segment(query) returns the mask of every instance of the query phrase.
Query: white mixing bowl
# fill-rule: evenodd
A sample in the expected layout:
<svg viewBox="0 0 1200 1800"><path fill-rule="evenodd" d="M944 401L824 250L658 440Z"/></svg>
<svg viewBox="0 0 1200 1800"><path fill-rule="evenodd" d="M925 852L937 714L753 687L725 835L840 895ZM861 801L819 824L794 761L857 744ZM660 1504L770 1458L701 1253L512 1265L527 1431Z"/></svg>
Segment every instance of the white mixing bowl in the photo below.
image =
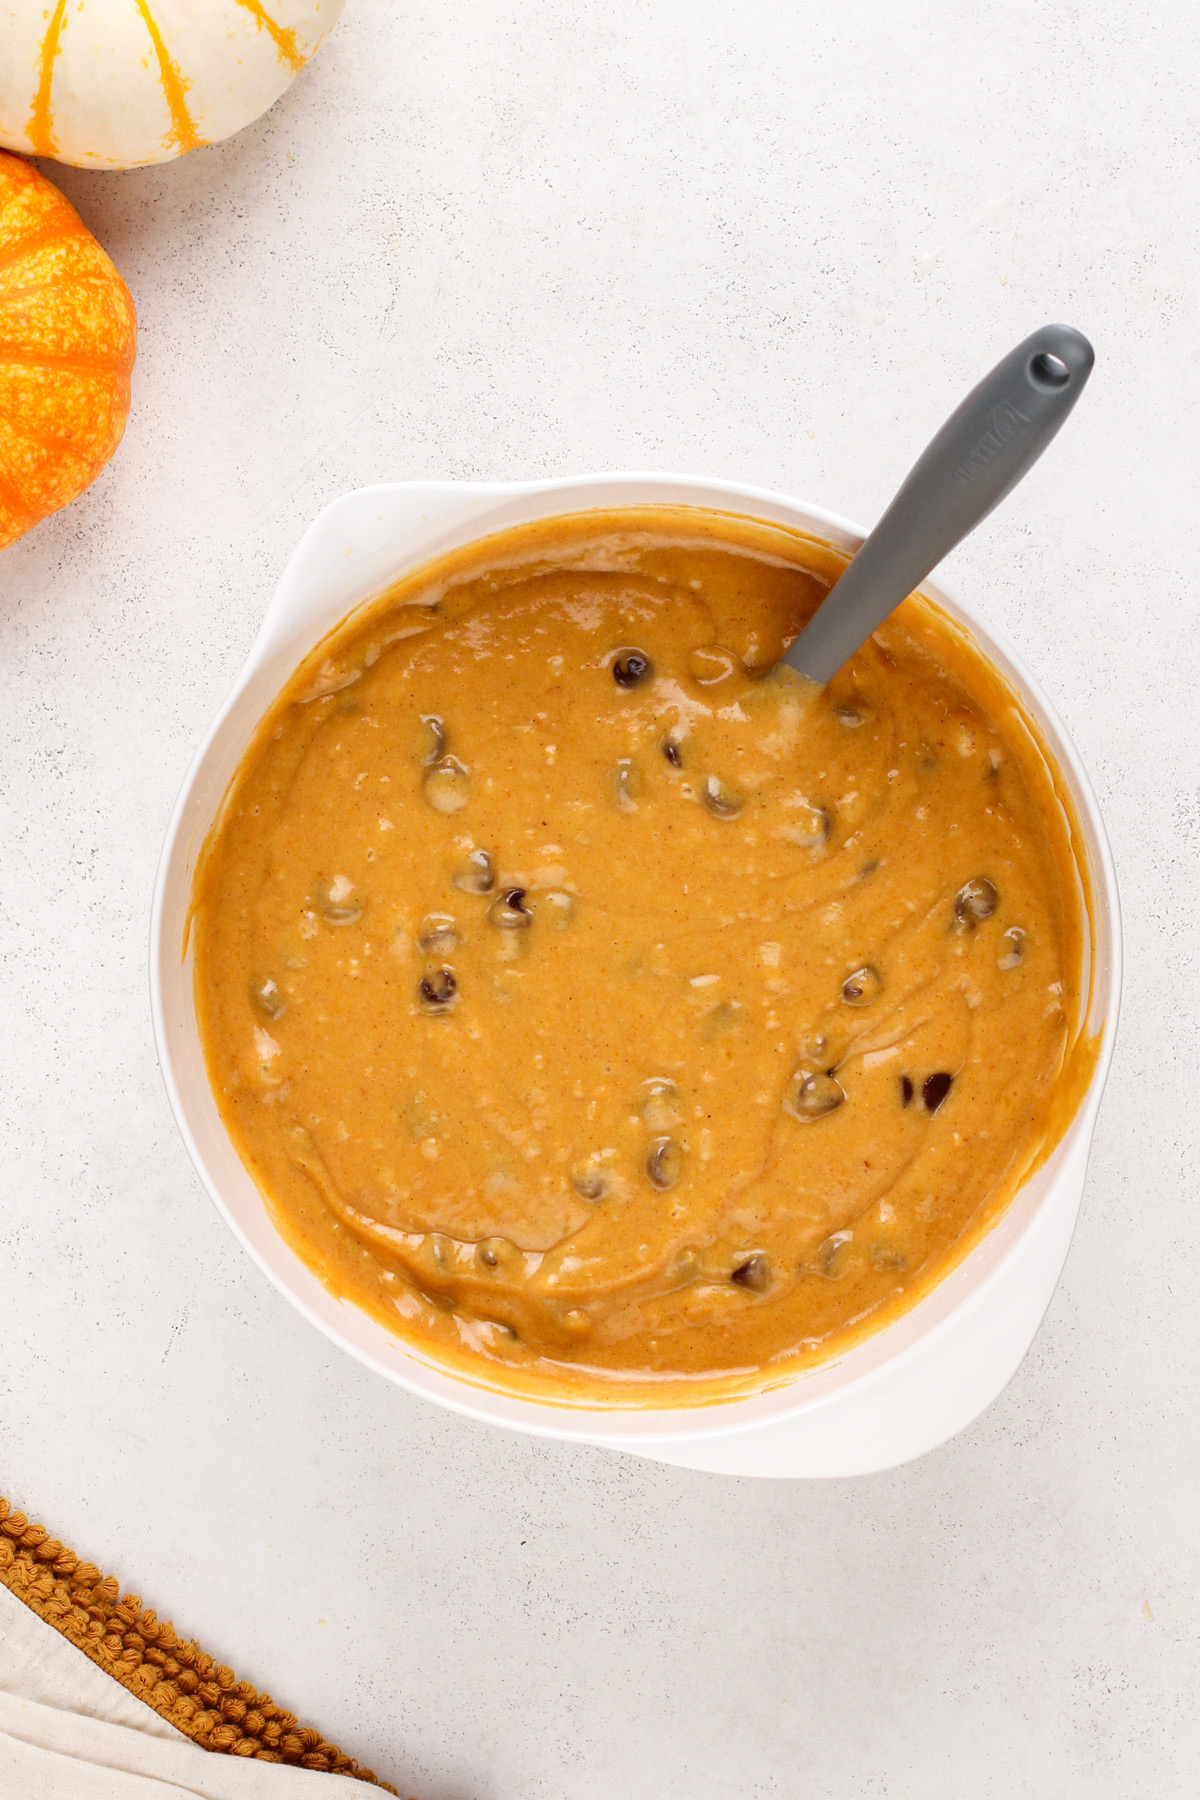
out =
<svg viewBox="0 0 1200 1800"><path fill-rule="evenodd" d="M1040 726L1074 799L1090 864L1095 906L1087 1029L1104 1034L1096 1069L1074 1120L1048 1161L1026 1182L989 1234L912 1310L837 1358L757 1395L722 1404L668 1409L557 1405L498 1392L445 1369L327 1290L276 1230L261 1194L233 1148L209 1087L194 1008L191 955L181 958L195 862L256 725L299 661L341 618L403 574L448 550L511 526L561 514L638 504L693 505L774 520L853 551L863 534L833 515L766 491L717 480L651 475L611 475L509 485L430 483L380 485L337 499L310 527L290 561L244 668L188 771L167 834L155 890L151 936L151 980L154 1027L167 1092L189 1152L220 1213L269 1278L327 1336L380 1374L451 1409L526 1432L614 1447L689 1467L744 1475L839 1476L888 1468L932 1449L974 1419L1006 1385L1033 1340L1061 1272L1081 1200L1089 1149L1113 1047L1120 991L1121 936L1114 868L1095 796L1067 734L1039 686L965 603L928 584L923 590L963 623L1020 694Z"/></svg>

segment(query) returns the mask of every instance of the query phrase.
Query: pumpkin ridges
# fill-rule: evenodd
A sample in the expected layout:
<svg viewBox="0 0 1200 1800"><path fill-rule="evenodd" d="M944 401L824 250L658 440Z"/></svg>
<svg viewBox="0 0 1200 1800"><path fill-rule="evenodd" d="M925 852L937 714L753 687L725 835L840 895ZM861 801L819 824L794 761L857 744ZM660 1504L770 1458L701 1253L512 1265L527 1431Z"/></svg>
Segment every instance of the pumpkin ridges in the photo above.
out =
<svg viewBox="0 0 1200 1800"><path fill-rule="evenodd" d="M81 223L77 214L68 219L56 220L54 229L28 234L10 245L11 253L5 252L3 262L0 266L0 278L23 260L43 259L47 267L52 267L52 259L57 258L59 267L71 267L81 271L107 268L109 260L94 242L90 243L81 235ZM8 274L8 279L20 278Z"/></svg>
<svg viewBox="0 0 1200 1800"><path fill-rule="evenodd" d="M0 550L48 514L77 497L94 479L121 441L129 409L131 372L136 353L136 315L130 293L115 268L64 197L25 161L0 151L0 361Z"/></svg>
<svg viewBox="0 0 1200 1800"><path fill-rule="evenodd" d="M128 373L132 366L129 349L122 345L93 347L63 343L61 347L5 336L3 317L0 313L0 369L7 367L43 367L86 374L95 372Z"/></svg>
<svg viewBox="0 0 1200 1800"><path fill-rule="evenodd" d="M42 42L38 87L27 128L27 134L36 154L54 156L56 147L51 124L51 99L55 60L59 52L61 34L66 8L66 0L59 0Z"/></svg>
<svg viewBox="0 0 1200 1800"><path fill-rule="evenodd" d="M28 234L25 238L16 240L8 249L0 252L0 277L14 263L30 252L53 245L57 242L69 242L75 231L72 223L66 223L53 229Z"/></svg>
<svg viewBox="0 0 1200 1800"><path fill-rule="evenodd" d="M73 241L77 238L79 222L76 215L75 220L64 224L59 228L42 233L33 233L11 246L9 251L0 252L0 292L4 291L4 274L26 258L40 254L43 250L52 250L57 244L63 244L71 251L78 247Z"/></svg>
<svg viewBox="0 0 1200 1800"><path fill-rule="evenodd" d="M72 214L54 221L53 227L11 241L8 249L0 254L0 290L6 281L22 278L12 270L23 261L40 262L48 269L57 267L68 273L108 272L112 267L111 261L95 240L85 236L78 214Z"/></svg>
<svg viewBox="0 0 1200 1800"><path fill-rule="evenodd" d="M9 271L9 280L4 280L4 271L0 270L0 316L7 310L15 317L30 296L42 295L50 306L65 309L67 303L77 301L80 307L87 307L91 296L103 296L109 326L123 340L128 338L133 327L129 296L116 289L110 272L96 259L75 253L73 246L56 255L39 254L21 261Z"/></svg>
<svg viewBox="0 0 1200 1800"><path fill-rule="evenodd" d="M79 256L84 251L93 266L103 269L113 266L103 250L86 230L78 214L64 195L47 181L24 158L0 150L0 281L13 264L62 244Z"/></svg>
<svg viewBox="0 0 1200 1800"><path fill-rule="evenodd" d="M48 195L39 191L39 174L26 159L6 151L0 151L7 160L3 166L8 195L0 228L0 251L43 230L53 230L57 224L72 223L79 217L65 197L55 188Z"/></svg>
<svg viewBox="0 0 1200 1800"><path fill-rule="evenodd" d="M54 314L39 314L30 309L23 320L18 309L8 310L0 301L0 370L7 366L42 367L88 373L102 371L129 374L137 351L134 333L114 314L94 313L59 322Z"/></svg>
<svg viewBox="0 0 1200 1800"><path fill-rule="evenodd" d="M265 27L275 43L281 58L297 74L304 66L306 60L297 48L295 32L272 19L265 11L260 0L236 0L239 4L255 18L261 28Z"/></svg>
<svg viewBox="0 0 1200 1800"><path fill-rule="evenodd" d="M35 278L7 287L0 281L0 343L20 353L43 346L50 354L75 354L75 347L86 344L95 355L114 361L131 360L135 345L136 327L129 294L116 289L111 274L100 268L67 268L60 273L43 267L21 272Z"/></svg>
<svg viewBox="0 0 1200 1800"><path fill-rule="evenodd" d="M32 487L31 495L24 495L9 482L7 492L11 498L9 509L14 516L19 512L25 520L21 531L27 531L66 506L79 495L81 477L86 480L86 471L90 466L90 458L80 454L72 461L68 443L59 450L61 457L58 467L61 472L58 481L46 481L39 476L46 472L44 464L30 463L27 475ZM116 432L108 444L108 455L112 456L121 441L121 432Z"/></svg>
<svg viewBox="0 0 1200 1800"><path fill-rule="evenodd" d="M78 433L68 430L58 434L42 433L36 438L10 420L4 420L2 429L9 444L28 447L22 467L36 476L48 464L50 451L56 456L60 467L73 455L81 456L78 446ZM121 398L115 387L111 399L118 406ZM108 432L101 436L101 443L108 442ZM64 481L57 486L68 487L72 484ZM114 451L119 438L110 446ZM39 459L38 451L46 452Z"/></svg>
<svg viewBox="0 0 1200 1800"><path fill-rule="evenodd" d="M112 429L111 414L128 403L131 385L128 375L119 370L104 368L73 370L49 369L42 371L47 378L40 386L40 398L50 399L62 376L80 377L90 391L91 400L100 402L98 411L93 405L90 415L90 435L103 445L109 443ZM77 409L67 414L68 424L60 430L31 431L9 408L0 419L0 432L35 447L52 442L57 446L81 443L83 434ZM0 364L0 393L20 387L22 375L38 375L39 369ZM80 398L78 380L71 382L76 399ZM44 407L39 421L44 425L46 416Z"/></svg>
<svg viewBox="0 0 1200 1800"><path fill-rule="evenodd" d="M146 0L134 0L148 34L158 63L160 82L172 121L172 129L163 142L176 145L180 153L204 145L187 108L185 95L190 85L171 56ZM53 157L57 151L52 122L54 64L59 53L67 0L58 0L42 44L38 87L26 132L35 154Z"/></svg>
<svg viewBox="0 0 1200 1800"><path fill-rule="evenodd" d="M11 240L0 256L0 344L3 352L22 361L51 360L82 356L84 343L91 349L93 365L131 368L136 351L136 316L129 291L107 256L63 196L19 158L0 163L0 174L10 178L26 218L38 225Z"/></svg>
<svg viewBox="0 0 1200 1800"><path fill-rule="evenodd" d="M204 145L188 110L185 95L191 83L184 78L178 66L171 57L156 22L150 12L147 0L134 0L148 32L158 61L161 87L173 122L173 128L164 140L165 144L175 143L180 154Z"/></svg>
<svg viewBox="0 0 1200 1800"><path fill-rule="evenodd" d="M93 289L111 299L111 280L102 269L98 268L93 272L84 266L64 270L60 277L51 281L27 281L18 286L6 286L0 281L0 311L29 296L46 292L48 287L61 294L69 289L73 293Z"/></svg>
<svg viewBox="0 0 1200 1800"><path fill-rule="evenodd" d="M128 377L132 370L133 358L131 352L123 347L109 351L66 350L58 351L37 346L25 346L8 342L0 334L0 376L7 369L35 369L42 368L60 373L73 373L85 376L103 374Z"/></svg>
<svg viewBox="0 0 1200 1800"><path fill-rule="evenodd" d="M12 384L4 380L4 371L0 371L0 458L10 491L35 522L77 496L114 452L124 431L128 383L124 378L104 372L71 381L64 409L64 382L52 378L47 381ZM6 392L17 386L26 428L13 428L17 410L6 403ZM37 430L40 419L55 418L54 443Z"/></svg>
<svg viewBox="0 0 1200 1800"><path fill-rule="evenodd" d="M34 156L46 154L81 167L122 168L161 162L241 129L272 106L336 25L346 0L21 0L0 1L0 143Z"/></svg>
<svg viewBox="0 0 1200 1800"><path fill-rule="evenodd" d="M59 373L86 375L121 373L118 359L65 355L38 351L22 352L9 346L0 337L0 376L7 369L44 369Z"/></svg>

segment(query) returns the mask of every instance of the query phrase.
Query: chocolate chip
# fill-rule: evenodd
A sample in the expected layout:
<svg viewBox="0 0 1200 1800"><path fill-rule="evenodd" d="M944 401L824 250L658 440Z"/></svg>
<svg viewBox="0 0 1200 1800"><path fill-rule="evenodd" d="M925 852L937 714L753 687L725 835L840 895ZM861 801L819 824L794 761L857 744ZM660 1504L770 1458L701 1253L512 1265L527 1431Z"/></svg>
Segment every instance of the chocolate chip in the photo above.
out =
<svg viewBox="0 0 1200 1800"><path fill-rule="evenodd" d="M424 955L446 954L455 949L459 941L455 921L450 915L430 914L423 919L416 938L417 949Z"/></svg>
<svg viewBox="0 0 1200 1800"><path fill-rule="evenodd" d="M800 847L817 851L827 846L833 831L834 820L830 808L800 799L794 802L786 802L794 814L792 822L780 828L779 835L787 841Z"/></svg>
<svg viewBox="0 0 1200 1800"><path fill-rule="evenodd" d="M906 1074L901 1077L900 1083L902 1106L906 1107L911 1104L914 1094L914 1087L911 1078Z"/></svg>
<svg viewBox="0 0 1200 1800"><path fill-rule="evenodd" d="M337 925L354 924L362 916L363 904L349 878L339 874L315 890L313 897L317 908L329 923Z"/></svg>
<svg viewBox="0 0 1200 1800"><path fill-rule="evenodd" d="M702 800L708 811L715 817L722 819L733 819L740 813L744 804L744 799L740 794L717 777L710 774L705 780L702 789Z"/></svg>
<svg viewBox="0 0 1200 1800"><path fill-rule="evenodd" d="M833 1233L820 1244L817 1251L817 1262L821 1273L831 1279L837 1278L843 1271L840 1253L852 1240L853 1234L851 1230L841 1230Z"/></svg>
<svg viewBox="0 0 1200 1800"><path fill-rule="evenodd" d="M451 879L454 885L462 891L478 895L490 893L495 885L495 873L492 859L485 850L475 849L455 865L451 873Z"/></svg>
<svg viewBox="0 0 1200 1800"><path fill-rule="evenodd" d="M841 991L842 999L846 1004L858 1007L867 1006L877 999L882 989L883 983L880 974L873 966L867 965L855 971L843 982Z"/></svg>
<svg viewBox="0 0 1200 1800"><path fill-rule="evenodd" d="M922 1088L922 1096L925 1107L932 1114L938 1110L951 1090L953 1079L951 1074L944 1072L937 1072L927 1077Z"/></svg>
<svg viewBox="0 0 1200 1800"><path fill-rule="evenodd" d="M444 1008L453 1001L457 993L457 983L454 974L447 968L443 968L430 975L422 978L418 986L419 997L426 1006L436 1009Z"/></svg>
<svg viewBox="0 0 1200 1800"><path fill-rule="evenodd" d="M444 814L457 812L467 805L470 797L470 776L465 766L454 757L446 755L429 768L422 785L422 791L427 802L432 808Z"/></svg>
<svg viewBox="0 0 1200 1800"><path fill-rule="evenodd" d="M842 1105L846 1096L840 1084L831 1074L810 1072L801 1070L792 1076L784 1095L784 1109L800 1119L808 1120L825 1116Z"/></svg>
<svg viewBox="0 0 1200 1800"><path fill-rule="evenodd" d="M637 766L630 758L618 760L610 777L610 788L615 803L621 810L631 812L637 810L638 799L642 791L642 778Z"/></svg>
<svg viewBox="0 0 1200 1800"><path fill-rule="evenodd" d="M771 1271L769 1257L763 1252L755 1252L733 1269L731 1276L732 1281L754 1292L764 1292L769 1287Z"/></svg>
<svg viewBox="0 0 1200 1800"><path fill-rule="evenodd" d="M960 927L969 930L988 918L995 912L998 902L997 890L990 880L980 877L967 882L957 894L954 903L955 916Z"/></svg>
<svg viewBox="0 0 1200 1800"><path fill-rule="evenodd" d="M682 1151L680 1145L671 1137L661 1137L652 1144L647 1154L645 1162L646 1174L653 1185L662 1192L673 1187L679 1179L682 1169Z"/></svg>
<svg viewBox="0 0 1200 1800"><path fill-rule="evenodd" d="M287 1002L277 983L271 978L253 978L248 986L251 1001L256 1010L266 1018L272 1021L278 1020L286 1010Z"/></svg>
<svg viewBox="0 0 1200 1800"><path fill-rule="evenodd" d="M609 1178L605 1171L595 1163L588 1163L576 1169L571 1178L573 1188L578 1197L589 1202L601 1201L609 1190Z"/></svg>
<svg viewBox="0 0 1200 1800"><path fill-rule="evenodd" d="M653 675L653 664L647 655L637 649L626 649L619 652L612 666L613 677L618 687L624 690L631 690L641 685Z"/></svg>
<svg viewBox="0 0 1200 1800"><path fill-rule="evenodd" d="M520 1253L516 1245L509 1240L499 1236L492 1236L479 1242L476 1247L476 1260L483 1268L493 1269L513 1266L519 1259Z"/></svg>
<svg viewBox="0 0 1200 1800"><path fill-rule="evenodd" d="M693 1281L699 1276L701 1266L699 1256L694 1246L684 1246L673 1258L670 1267L670 1279L681 1286Z"/></svg>
<svg viewBox="0 0 1200 1800"><path fill-rule="evenodd" d="M640 1108L643 1118L650 1132L666 1134L680 1121L680 1104L678 1090L670 1079L663 1077L649 1078L642 1086Z"/></svg>
<svg viewBox="0 0 1200 1800"><path fill-rule="evenodd" d="M434 715L422 715L422 722L429 734L429 743L422 761L427 766L434 766L446 755L448 744L448 736L442 719Z"/></svg>
<svg viewBox="0 0 1200 1800"><path fill-rule="evenodd" d="M662 743L662 750L665 758L672 767L677 769L681 768L683 763L681 748L676 739L667 736Z"/></svg>
<svg viewBox="0 0 1200 1800"><path fill-rule="evenodd" d="M892 1272L903 1270L907 1265L907 1257L901 1252L886 1245L876 1244L871 1246L869 1254L872 1265L879 1271Z"/></svg>
<svg viewBox="0 0 1200 1800"><path fill-rule="evenodd" d="M503 930L518 930L528 928L532 923L532 915L524 906L526 890L519 886L504 891L488 908L488 920L494 926Z"/></svg>
<svg viewBox="0 0 1200 1800"><path fill-rule="evenodd" d="M1025 932L1020 928L1014 926L1005 931L1001 939L1002 951L997 960L997 967L1003 971L1009 971L1019 966L1025 956Z"/></svg>

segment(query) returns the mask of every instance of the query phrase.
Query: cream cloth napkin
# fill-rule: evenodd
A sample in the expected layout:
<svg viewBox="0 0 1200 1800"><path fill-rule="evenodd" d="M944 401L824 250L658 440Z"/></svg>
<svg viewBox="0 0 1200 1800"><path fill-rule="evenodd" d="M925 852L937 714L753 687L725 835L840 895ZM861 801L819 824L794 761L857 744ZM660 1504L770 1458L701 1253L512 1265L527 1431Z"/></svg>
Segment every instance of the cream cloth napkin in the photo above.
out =
<svg viewBox="0 0 1200 1800"><path fill-rule="evenodd" d="M332 1780L343 1779L342 1800L377 1791L337 1776L213 1753L199 1748L97 1666L0 1584L0 1800L259 1800L330 1800Z"/></svg>

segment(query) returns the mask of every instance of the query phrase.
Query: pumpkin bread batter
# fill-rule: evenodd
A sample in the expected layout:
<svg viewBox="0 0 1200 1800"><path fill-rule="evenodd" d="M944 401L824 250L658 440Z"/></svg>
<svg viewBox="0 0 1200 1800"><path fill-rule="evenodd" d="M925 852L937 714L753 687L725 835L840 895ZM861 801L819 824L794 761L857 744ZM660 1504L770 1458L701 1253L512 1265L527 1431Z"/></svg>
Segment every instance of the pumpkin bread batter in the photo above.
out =
<svg viewBox="0 0 1200 1800"><path fill-rule="evenodd" d="M1020 702L961 630L928 602L911 598L823 692L772 668L841 567L837 552L780 527L689 509L637 509L544 522L477 543L408 578L325 640L280 695L245 757L196 877L195 990L211 1080L226 1125L286 1236L325 1281L428 1353L475 1378L567 1401L680 1403L730 1396L830 1354L911 1304L974 1243L1067 1124L1091 1055L1080 1029L1089 914L1070 809Z"/></svg>

